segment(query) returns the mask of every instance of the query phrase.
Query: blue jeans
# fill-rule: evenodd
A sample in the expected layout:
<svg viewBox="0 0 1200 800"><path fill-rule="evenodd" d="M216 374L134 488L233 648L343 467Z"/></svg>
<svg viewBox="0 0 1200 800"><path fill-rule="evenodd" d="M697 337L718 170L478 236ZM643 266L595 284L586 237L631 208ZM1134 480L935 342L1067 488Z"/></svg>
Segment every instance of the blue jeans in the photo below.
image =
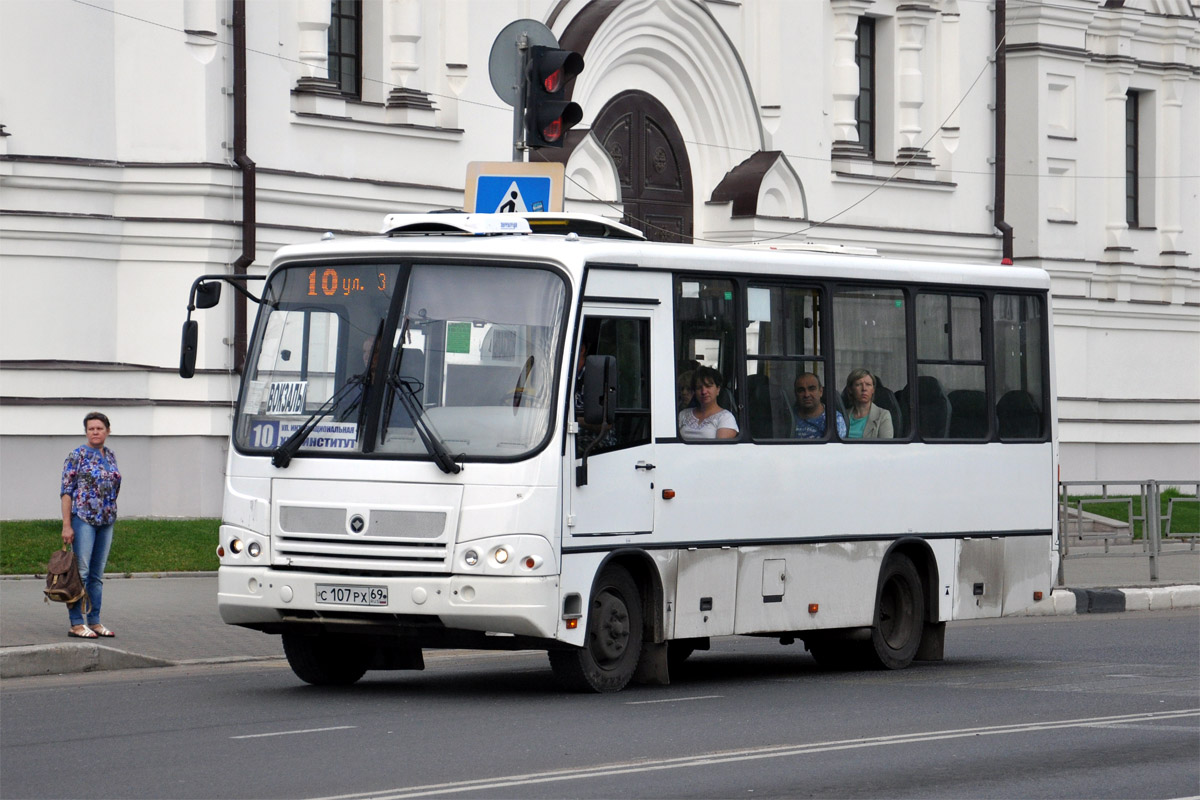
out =
<svg viewBox="0 0 1200 800"><path fill-rule="evenodd" d="M72 514L71 525L75 535L73 546L81 578L90 600L91 605L86 624L95 625L100 622L103 576L112 541L113 524L96 527ZM82 601L68 606L69 619L72 626L83 625Z"/></svg>

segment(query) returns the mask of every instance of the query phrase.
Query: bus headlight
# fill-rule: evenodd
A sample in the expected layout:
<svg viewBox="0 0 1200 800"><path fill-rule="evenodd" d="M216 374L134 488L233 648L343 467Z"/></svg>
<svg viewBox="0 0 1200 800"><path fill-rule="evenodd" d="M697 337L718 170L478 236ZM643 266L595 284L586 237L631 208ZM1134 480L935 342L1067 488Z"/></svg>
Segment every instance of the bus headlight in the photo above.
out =
<svg viewBox="0 0 1200 800"><path fill-rule="evenodd" d="M229 546L230 551L234 554L240 554L243 549L243 543L239 538L235 538L230 541Z"/></svg>
<svg viewBox="0 0 1200 800"><path fill-rule="evenodd" d="M504 564L508 562L510 554L508 549L505 547L499 547L494 553L494 558L498 564Z"/></svg>
<svg viewBox="0 0 1200 800"><path fill-rule="evenodd" d="M247 547L247 553L252 558L258 558L262 550L261 545L256 541L252 541Z"/></svg>
<svg viewBox="0 0 1200 800"><path fill-rule="evenodd" d="M478 561L478 553L474 550L468 550L464 555L464 563L468 566L473 567L477 565Z"/></svg>

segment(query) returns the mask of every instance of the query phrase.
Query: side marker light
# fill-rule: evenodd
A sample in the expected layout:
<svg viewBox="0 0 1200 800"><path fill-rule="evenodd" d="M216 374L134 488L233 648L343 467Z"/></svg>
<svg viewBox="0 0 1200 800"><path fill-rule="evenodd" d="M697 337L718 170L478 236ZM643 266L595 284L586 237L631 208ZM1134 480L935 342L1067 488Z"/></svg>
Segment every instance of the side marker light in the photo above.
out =
<svg viewBox="0 0 1200 800"><path fill-rule="evenodd" d="M808 606L808 613L813 614L818 613L819 608L819 604L815 603L809 603Z"/></svg>
<svg viewBox="0 0 1200 800"><path fill-rule="evenodd" d="M577 629L578 625L578 619L569 619L565 621L566 627L568 630L572 630Z"/></svg>

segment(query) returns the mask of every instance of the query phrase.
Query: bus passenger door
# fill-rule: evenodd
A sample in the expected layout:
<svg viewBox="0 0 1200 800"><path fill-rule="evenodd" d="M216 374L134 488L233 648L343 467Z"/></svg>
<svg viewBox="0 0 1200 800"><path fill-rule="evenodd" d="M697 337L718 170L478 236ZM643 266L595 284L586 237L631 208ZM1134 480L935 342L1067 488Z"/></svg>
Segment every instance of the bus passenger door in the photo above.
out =
<svg viewBox="0 0 1200 800"><path fill-rule="evenodd" d="M577 431L567 448L573 448L573 469L569 470L570 499L563 546L578 546L612 537L645 535L653 530L654 468L650 405L650 342L651 320L649 311L607 309L585 312L581 337L576 354L575 394ZM617 364L617 406L614 425L607 432L583 424L580 400L582 354L615 356ZM586 485L578 485L578 469L589 444Z"/></svg>

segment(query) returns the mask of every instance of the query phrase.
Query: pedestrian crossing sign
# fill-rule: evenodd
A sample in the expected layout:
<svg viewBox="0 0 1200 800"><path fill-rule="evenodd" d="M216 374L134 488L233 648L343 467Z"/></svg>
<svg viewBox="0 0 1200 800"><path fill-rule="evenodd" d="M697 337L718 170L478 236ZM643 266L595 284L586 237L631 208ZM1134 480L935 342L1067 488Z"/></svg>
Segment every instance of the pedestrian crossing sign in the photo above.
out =
<svg viewBox="0 0 1200 800"><path fill-rule="evenodd" d="M555 162L526 163L522 162L471 162L468 167L463 210L473 213L512 213L562 211L564 166Z"/></svg>

